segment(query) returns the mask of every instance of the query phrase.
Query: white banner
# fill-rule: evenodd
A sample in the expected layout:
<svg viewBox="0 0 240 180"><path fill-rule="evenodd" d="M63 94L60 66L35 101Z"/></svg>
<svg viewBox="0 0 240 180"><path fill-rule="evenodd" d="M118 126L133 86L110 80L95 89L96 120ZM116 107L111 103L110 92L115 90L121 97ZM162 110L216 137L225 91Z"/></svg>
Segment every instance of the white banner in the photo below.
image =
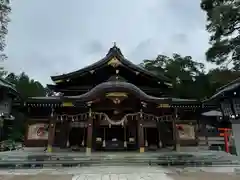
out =
<svg viewBox="0 0 240 180"><path fill-rule="evenodd" d="M28 140L47 140L48 138L48 132L47 128L48 124L42 123L36 123L38 124L33 124L28 126Z"/></svg>
<svg viewBox="0 0 240 180"><path fill-rule="evenodd" d="M195 132L194 125L182 124L177 124L177 128L179 135L180 140L186 140L195 139Z"/></svg>

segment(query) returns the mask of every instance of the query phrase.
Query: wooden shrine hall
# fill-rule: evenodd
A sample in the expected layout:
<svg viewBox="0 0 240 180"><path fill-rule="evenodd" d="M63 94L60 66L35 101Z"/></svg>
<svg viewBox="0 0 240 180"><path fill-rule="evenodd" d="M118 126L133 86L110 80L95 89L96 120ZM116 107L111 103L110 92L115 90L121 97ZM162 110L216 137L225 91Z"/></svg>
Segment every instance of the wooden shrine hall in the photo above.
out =
<svg viewBox="0 0 240 180"><path fill-rule="evenodd" d="M27 121L28 127L25 139L25 146L32 147L46 147L49 152L52 152L53 147L66 148L77 151L134 151L138 150L141 152L159 149L170 146L179 151L180 146L191 145L197 145L198 142L196 130L198 123L198 118L202 104L196 100L182 99L171 97L172 84L170 79L163 74L157 76L139 66L132 63L125 58L118 47L115 44L108 52L104 58L93 64L77 71L57 76L52 76L51 78L55 84L47 86L51 91L47 97L34 97L28 98L24 105L28 117Z"/></svg>

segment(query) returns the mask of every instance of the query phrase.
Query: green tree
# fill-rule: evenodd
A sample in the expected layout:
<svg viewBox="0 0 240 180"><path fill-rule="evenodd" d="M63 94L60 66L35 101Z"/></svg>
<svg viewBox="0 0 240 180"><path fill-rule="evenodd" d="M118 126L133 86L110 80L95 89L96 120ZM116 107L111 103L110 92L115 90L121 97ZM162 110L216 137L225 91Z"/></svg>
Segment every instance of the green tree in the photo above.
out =
<svg viewBox="0 0 240 180"><path fill-rule="evenodd" d="M5 79L9 82L15 85L15 86L17 90L20 94L23 99L26 99L27 97L36 96L45 96L46 94L45 89L41 84L41 83L32 79L27 75L24 72L19 75L17 75L13 73L9 73L6 77ZM20 141L22 140L23 135L25 131L25 123L26 117L25 119L24 114L15 109L13 109L13 112L14 116L16 119L14 122L13 126L9 128L9 134L8 138L11 142Z"/></svg>
<svg viewBox="0 0 240 180"><path fill-rule="evenodd" d="M240 72L232 70L230 70L226 68L217 68L209 71L207 75L209 80L211 84L211 91L213 94L216 90L217 89L223 86L236 79L240 76Z"/></svg>
<svg viewBox="0 0 240 180"><path fill-rule="evenodd" d="M6 45L5 40L7 33L8 33L7 26L10 20L8 15L11 11L10 4L10 0L1 0L0 3L0 62L3 62L7 57L4 51ZM4 78L7 73L4 69L3 65L1 68L0 66L0 78Z"/></svg>
<svg viewBox="0 0 240 180"><path fill-rule="evenodd" d="M33 96L45 96L46 94L45 88L43 87L41 83L32 79L30 79L28 75L27 76L24 72L19 75L17 75L13 73L8 74L6 78L6 80L13 84L15 84L15 86L18 92L21 94L22 98L25 98Z"/></svg>
<svg viewBox="0 0 240 180"><path fill-rule="evenodd" d="M163 55L159 55L155 60L144 60L141 66L154 73L157 75L164 74L169 77L173 80L173 96L177 97L186 98L198 97L196 91L200 89L193 89L194 85L196 85L196 81L197 77L204 75L204 64L194 61L191 56L184 56L184 57L178 54L173 54L173 56L172 57L168 57Z"/></svg>
<svg viewBox="0 0 240 180"><path fill-rule="evenodd" d="M218 65L222 65L226 66L231 62L234 66L235 71L240 69L240 0L202 0L201 4L201 8L207 13L207 24L206 28L211 34L210 42L211 46L206 53L207 61L216 63Z"/></svg>
<svg viewBox="0 0 240 180"><path fill-rule="evenodd" d="M0 31L0 60L5 60L7 56L3 52L6 45L5 42L5 38L8 32L7 27L7 26L9 22L10 21L9 16L8 16L11 11L10 4L10 0L1 0L0 3L0 24L1 22Z"/></svg>

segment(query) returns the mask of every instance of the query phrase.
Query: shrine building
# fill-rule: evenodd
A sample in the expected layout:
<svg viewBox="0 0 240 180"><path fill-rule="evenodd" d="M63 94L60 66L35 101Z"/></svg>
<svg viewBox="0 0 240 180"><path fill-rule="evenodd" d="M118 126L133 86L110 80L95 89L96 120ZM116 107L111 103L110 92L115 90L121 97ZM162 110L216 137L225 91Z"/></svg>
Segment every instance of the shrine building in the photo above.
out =
<svg viewBox="0 0 240 180"><path fill-rule="evenodd" d="M171 96L172 88L171 79L163 74L158 76L133 63L126 59L118 47L115 44L102 59L91 65L76 71L56 76L50 76L55 85L47 85L51 92L47 97L34 97L28 98L24 105L27 118L27 129L24 142L26 147L46 147L49 152L54 151L54 148L58 148L90 152L95 151L137 151L141 152L170 147L177 151L181 146L198 145L198 140L196 130L198 123L198 118L202 103L196 100L175 98Z"/></svg>

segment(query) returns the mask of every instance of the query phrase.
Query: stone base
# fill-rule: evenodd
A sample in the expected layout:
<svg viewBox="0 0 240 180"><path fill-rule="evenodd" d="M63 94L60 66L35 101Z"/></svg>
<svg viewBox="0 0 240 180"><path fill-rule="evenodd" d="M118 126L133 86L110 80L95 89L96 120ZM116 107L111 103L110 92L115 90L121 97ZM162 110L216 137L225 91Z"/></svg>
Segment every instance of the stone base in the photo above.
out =
<svg viewBox="0 0 240 180"><path fill-rule="evenodd" d="M175 147L175 151L179 152L180 150L180 144L176 144Z"/></svg>
<svg viewBox="0 0 240 180"><path fill-rule="evenodd" d="M91 148L86 147L88 148L86 148L86 153L89 154L91 154Z"/></svg>
<svg viewBox="0 0 240 180"><path fill-rule="evenodd" d="M48 145L47 148L47 152L51 152L49 153L53 152L53 149L51 145Z"/></svg>
<svg viewBox="0 0 240 180"><path fill-rule="evenodd" d="M140 147L140 153L144 153L145 152L145 148L144 147Z"/></svg>

